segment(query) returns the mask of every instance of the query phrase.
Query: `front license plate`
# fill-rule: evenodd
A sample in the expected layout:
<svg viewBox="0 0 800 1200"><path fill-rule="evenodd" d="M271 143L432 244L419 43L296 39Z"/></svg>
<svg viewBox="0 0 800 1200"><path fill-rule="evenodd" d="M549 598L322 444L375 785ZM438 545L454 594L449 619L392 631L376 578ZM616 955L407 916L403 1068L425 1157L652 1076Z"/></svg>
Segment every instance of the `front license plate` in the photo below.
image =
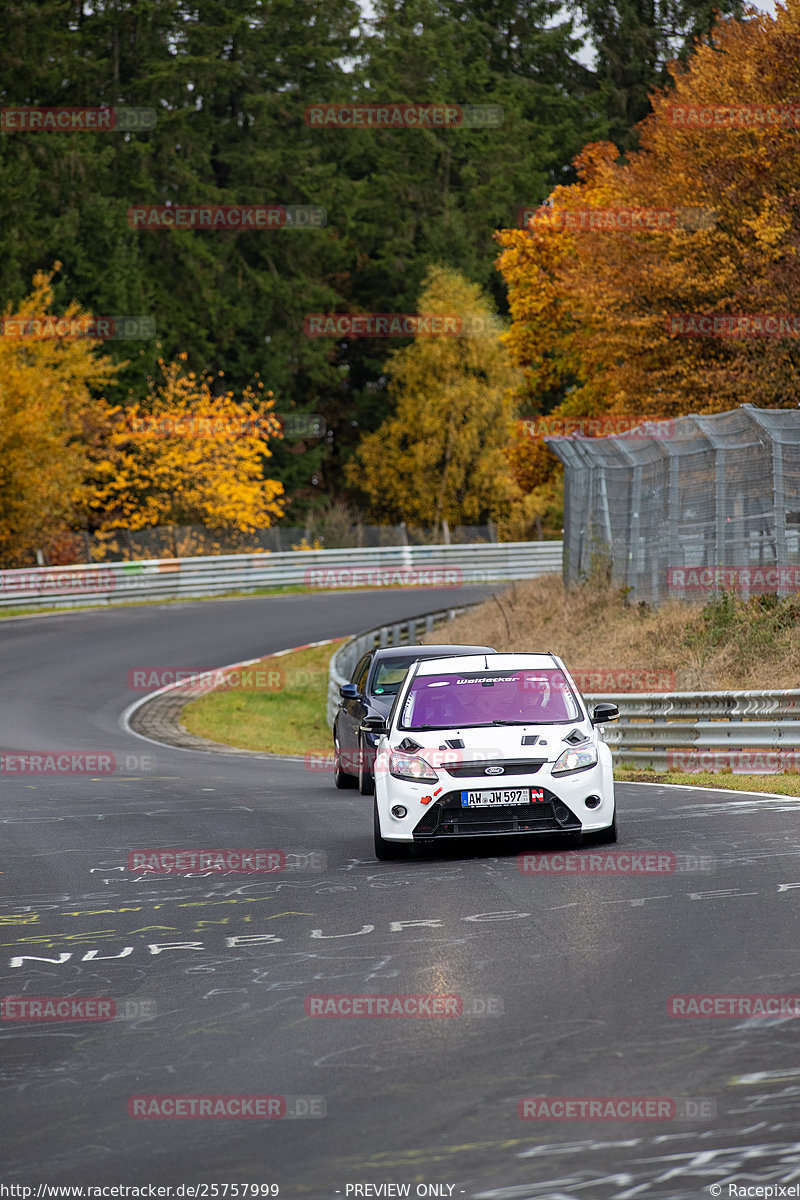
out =
<svg viewBox="0 0 800 1200"><path fill-rule="evenodd" d="M518 789L487 790L481 791L462 791L461 796L462 807L485 807L511 805L523 805L543 799L543 794L539 789L522 788Z"/></svg>

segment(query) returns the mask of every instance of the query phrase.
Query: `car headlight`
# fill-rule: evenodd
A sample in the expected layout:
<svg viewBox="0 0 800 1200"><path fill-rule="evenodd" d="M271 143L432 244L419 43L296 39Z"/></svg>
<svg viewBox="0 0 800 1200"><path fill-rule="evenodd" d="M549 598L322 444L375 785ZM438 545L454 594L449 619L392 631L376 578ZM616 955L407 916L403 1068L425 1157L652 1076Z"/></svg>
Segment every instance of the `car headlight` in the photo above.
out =
<svg viewBox="0 0 800 1200"><path fill-rule="evenodd" d="M597 746L589 746L582 748L575 748L571 747L564 750L551 769L551 774L555 776L584 770L595 765L598 760Z"/></svg>
<svg viewBox="0 0 800 1200"><path fill-rule="evenodd" d="M394 752L390 755L389 766L390 774L396 778L423 783L433 783L438 781L437 774L425 759L417 756Z"/></svg>

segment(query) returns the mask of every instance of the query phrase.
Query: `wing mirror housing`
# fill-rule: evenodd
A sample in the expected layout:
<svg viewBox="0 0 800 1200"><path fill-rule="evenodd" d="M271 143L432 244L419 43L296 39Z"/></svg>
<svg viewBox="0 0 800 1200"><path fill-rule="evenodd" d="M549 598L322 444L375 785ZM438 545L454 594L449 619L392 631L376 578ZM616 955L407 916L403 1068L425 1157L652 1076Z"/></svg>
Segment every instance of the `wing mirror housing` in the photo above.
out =
<svg viewBox="0 0 800 1200"><path fill-rule="evenodd" d="M620 715L618 706L610 702L601 702L595 706L591 716L591 721L592 725L617 721Z"/></svg>
<svg viewBox="0 0 800 1200"><path fill-rule="evenodd" d="M342 698L346 700L356 700L360 698L360 693L356 685L348 682L339 687L339 693Z"/></svg>
<svg viewBox="0 0 800 1200"><path fill-rule="evenodd" d="M384 717L376 715L372 715L364 718L360 728L360 732L370 733L377 736L388 734L388 723Z"/></svg>

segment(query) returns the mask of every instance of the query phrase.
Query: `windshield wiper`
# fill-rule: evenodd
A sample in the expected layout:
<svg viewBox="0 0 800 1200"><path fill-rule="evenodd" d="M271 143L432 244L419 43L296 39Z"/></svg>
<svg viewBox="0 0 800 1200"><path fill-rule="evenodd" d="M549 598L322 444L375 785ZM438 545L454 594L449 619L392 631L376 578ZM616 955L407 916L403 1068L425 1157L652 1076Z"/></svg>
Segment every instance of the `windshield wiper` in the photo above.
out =
<svg viewBox="0 0 800 1200"><path fill-rule="evenodd" d="M480 728L485 728L492 722L482 722L480 723L468 723L439 725L427 724L423 724L415 726L402 727L405 731L406 727L410 731L450 730L459 731L463 729Z"/></svg>
<svg viewBox="0 0 800 1200"><path fill-rule="evenodd" d="M416 726L402 727L412 731L426 731L452 729L457 728L456 726L450 725L421 724Z"/></svg>
<svg viewBox="0 0 800 1200"><path fill-rule="evenodd" d="M496 719L495 720L475 723L461 723L457 725L450 724L446 725L420 724L420 725L406 727L411 731L419 731L442 730L448 729L457 730L479 728L486 728L492 725L501 725L516 726L533 724L536 722L526 721L508 721Z"/></svg>

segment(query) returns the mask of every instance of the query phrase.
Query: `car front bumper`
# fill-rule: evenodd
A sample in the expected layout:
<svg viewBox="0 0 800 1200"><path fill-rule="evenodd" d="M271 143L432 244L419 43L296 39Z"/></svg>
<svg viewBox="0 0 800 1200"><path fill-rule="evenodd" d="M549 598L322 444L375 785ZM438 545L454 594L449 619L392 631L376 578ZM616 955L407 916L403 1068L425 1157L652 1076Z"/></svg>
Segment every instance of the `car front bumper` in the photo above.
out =
<svg viewBox="0 0 800 1200"><path fill-rule="evenodd" d="M414 783L383 774L377 779L376 796L382 836L387 840L410 843L421 843L474 836L579 834L604 830L610 827L614 820L615 804L610 754L604 746L597 764L587 770L558 778L553 778L547 765L529 775L517 775L504 781L488 779L483 775L454 779L442 771L438 783ZM468 807L462 803L462 793L495 790L502 787L532 789L543 798L525 804ZM406 816L394 816L391 810L399 806L406 810Z"/></svg>

